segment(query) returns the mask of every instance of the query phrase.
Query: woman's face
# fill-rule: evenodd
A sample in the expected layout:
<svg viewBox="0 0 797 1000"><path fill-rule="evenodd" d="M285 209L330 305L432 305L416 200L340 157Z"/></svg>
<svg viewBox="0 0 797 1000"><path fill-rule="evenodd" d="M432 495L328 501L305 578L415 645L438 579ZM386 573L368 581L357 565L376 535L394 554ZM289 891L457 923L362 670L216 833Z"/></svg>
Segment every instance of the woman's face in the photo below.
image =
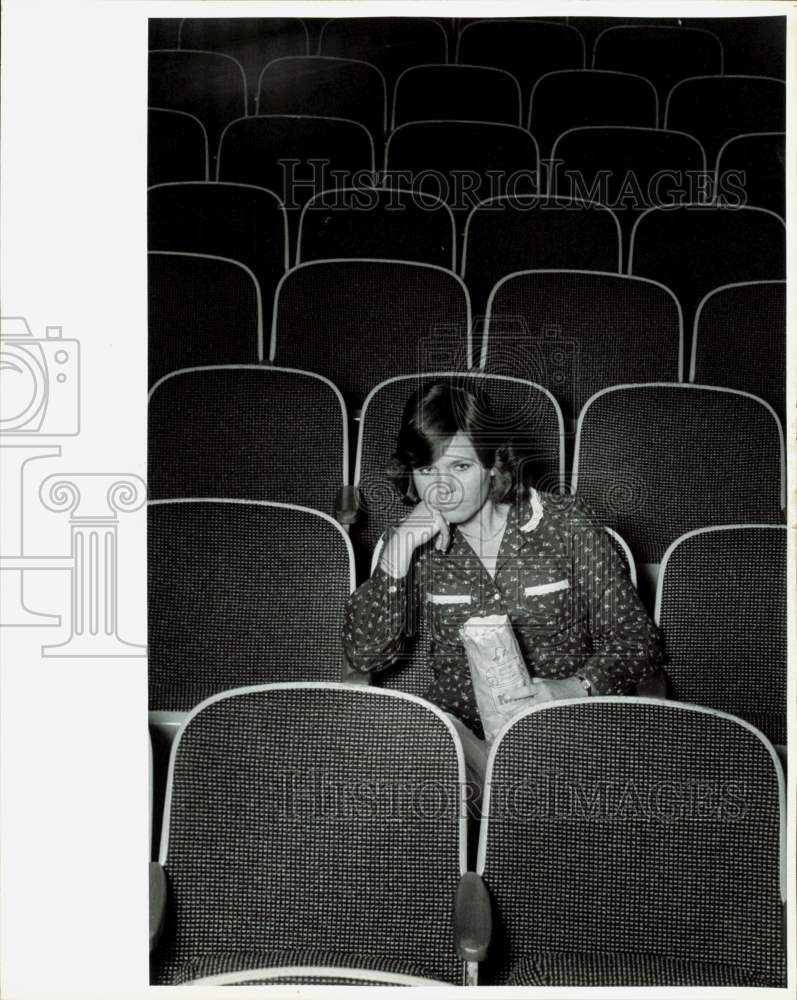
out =
<svg viewBox="0 0 797 1000"><path fill-rule="evenodd" d="M467 434L459 432L452 438L444 451L431 465L413 470L413 480L418 497L431 508L440 512L449 523L463 523L473 516L484 504L489 493L490 471L482 465Z"/></svg>

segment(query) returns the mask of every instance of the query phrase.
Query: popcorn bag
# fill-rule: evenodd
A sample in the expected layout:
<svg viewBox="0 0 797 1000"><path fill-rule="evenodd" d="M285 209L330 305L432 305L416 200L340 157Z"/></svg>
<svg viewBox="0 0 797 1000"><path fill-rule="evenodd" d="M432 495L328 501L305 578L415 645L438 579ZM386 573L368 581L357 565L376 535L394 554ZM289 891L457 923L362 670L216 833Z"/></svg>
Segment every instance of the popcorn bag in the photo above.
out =
<svg viewBox="0 0 797 1000"><path fill-rule="evenodd" d="M503 725L525 708L532 697L530 678L511 624L507 615L471 616L461 628L460 633L469 663L474 690L486 740L491 741Z"/></svg>

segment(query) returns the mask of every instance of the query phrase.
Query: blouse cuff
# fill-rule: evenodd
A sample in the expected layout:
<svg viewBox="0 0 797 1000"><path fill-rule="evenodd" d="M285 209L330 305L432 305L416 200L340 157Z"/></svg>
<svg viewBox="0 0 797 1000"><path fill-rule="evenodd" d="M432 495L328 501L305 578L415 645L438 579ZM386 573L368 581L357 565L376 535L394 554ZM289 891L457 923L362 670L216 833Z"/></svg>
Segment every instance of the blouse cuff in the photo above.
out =
<svg viewBox="0 0 797 1000"><path fill-rule="evenodd" d="M634 682L633 678L629 675L628 663L613 657L603 656L599 654L591 657L578 673L590 683L590 693L596 695L625 694L631 687Z"/></svg>
<svg viewBox="0 0 797 1000"><path fill-rule="evenodd" d="M394 577L383 569L379 563L370 575L371 584L387 593L394 594L401 593L406 590L408 583L408 575L404 577L398 578Z"/></svg>

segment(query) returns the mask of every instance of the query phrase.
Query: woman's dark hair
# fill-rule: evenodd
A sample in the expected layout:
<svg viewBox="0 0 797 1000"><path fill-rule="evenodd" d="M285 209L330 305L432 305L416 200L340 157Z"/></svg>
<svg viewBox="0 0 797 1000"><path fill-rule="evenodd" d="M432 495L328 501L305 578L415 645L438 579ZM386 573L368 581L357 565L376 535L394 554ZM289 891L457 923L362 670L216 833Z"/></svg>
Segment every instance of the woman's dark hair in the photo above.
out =
<svg viewBox="0 0 797 1000"><path fill-rule="evenodd" d="M524 490L517 478L518 462L506 429L496 417L485 392L473 378L466 385L459 381L429 383L421 387L410 397L405 406L398 435L396 450L386 471L404 501L413 504L420 501L412 477L413 470L432 464L445 450L454 436L461 431L467 434L482 465L486 468L495 468L496 476L491 480L490 497L497 502L514 500Z"/></svg>

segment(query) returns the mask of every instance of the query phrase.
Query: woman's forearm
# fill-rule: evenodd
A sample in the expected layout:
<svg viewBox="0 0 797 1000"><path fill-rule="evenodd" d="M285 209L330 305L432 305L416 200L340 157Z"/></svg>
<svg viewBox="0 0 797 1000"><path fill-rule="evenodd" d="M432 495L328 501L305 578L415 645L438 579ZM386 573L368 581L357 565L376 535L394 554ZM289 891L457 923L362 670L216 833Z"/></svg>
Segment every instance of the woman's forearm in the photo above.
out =
<svg viewBox="0 0 797 1000"><path fill-rule="evenodd" d="M346 658L352 667L361 672L377 671L389 667L402 655L407 628L409 583L406 573L403 578L397 578L382 570L381 561L374 574L351 595L346 604L343 633L343 645Z"/></svg>

